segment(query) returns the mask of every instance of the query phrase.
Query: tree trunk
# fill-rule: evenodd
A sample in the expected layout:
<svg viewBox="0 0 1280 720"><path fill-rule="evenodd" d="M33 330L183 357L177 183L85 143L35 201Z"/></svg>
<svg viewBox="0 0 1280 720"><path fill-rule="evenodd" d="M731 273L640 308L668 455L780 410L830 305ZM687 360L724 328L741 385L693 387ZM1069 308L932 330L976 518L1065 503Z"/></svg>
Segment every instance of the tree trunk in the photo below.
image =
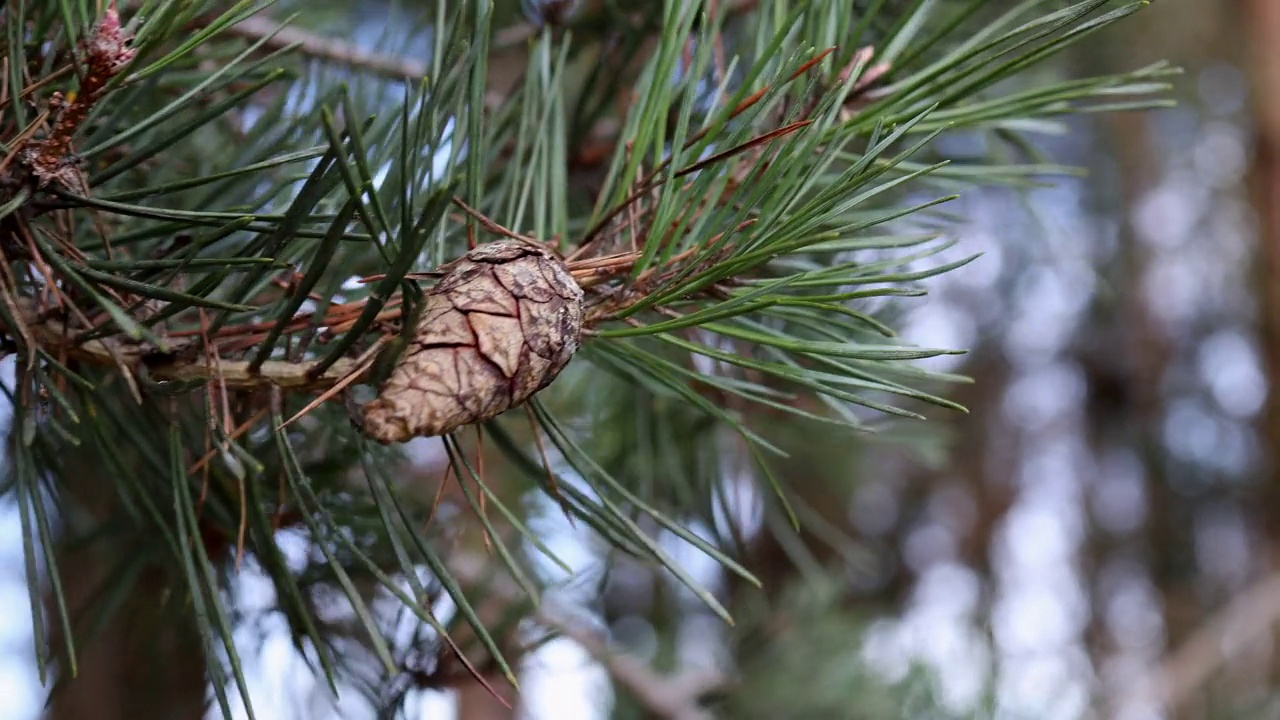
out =
<svg viewBox="0 0 1280 720"><path fill-rule="evenodd" d="M500 703L487 688L477 681L461 683L457 688L458 705L457 720L511 720L516 716L516 712ZM494 673L485 679L493 688L504 688L507 680Z"/></svg>
<svg viewBox="0 0 1280 720"><path fill-rule="evenodd" d="M1271 386L1264 411L1262 433L1268 466L1267 479L1259 485L1265 489L1262 507L1270 508L1265 520L1269 545L1268 556L1273 568L1280 546L1280 489L1275 477L1280 468L1280 394L1274 385L1280 380L1280 283L1275 279L1280 278L1280 57L1274 48L1280 47L1280 4L1270 0L1240 0L1240 28L1247 46L1253 96L1254 152L1250 176L1252 198L1258 223L1258 246L1260 257L1261 334L1266 375Z"/></svg>
<svg viewBox="0 0 1280 720"><path fill-rule="evenodd" d="M1256 485L1257 508L1262 517L1265 547L1265 563L1271 572L1280 571L1280 386L1280 280L1280 188L1280 51L1280 5L1272 0L1239 0L1236 7L1239 32L1245 43L1245 61L1251 80L1253 138L1254 148L1248 183L1257 223L1259 328L1263 367L1269 389L1261 418L1259 437L1263 447L1263 470ZM1273 634L1269 672L1271 683L1280 682L1280 669Z"/></svg>
<svg viewBox="0 0 1280 720"><path fill-rule="evenodd" d="M157 615L156 604L169 584L163 569L147 569L130 590L122 608L96 637L86 641L77 633L79 676L55 692L48 716L51 720L198 720L205 715L206 677L201 641L192 622L172 624L172 614ZM95 612L101 600L98 584L109 579L113 551L96 547L79 552L63 552L59 559L70 612L76 617ZM61 647L61 638L53 637L54 647Z"/></svg>
<svg viewBox="0 0 1280 720"><path fill-rule="evenodd" d="M154 562L144 565L129 588L122 587L124 560L149 557L151 539L124 526L126 516L112 490L117 484L103 479L91 464L73 459L62 483L61 507L71 508L62 521L67 528L56 552L77 649L78 676L54 691L48 716L52 720L199 720L204 716L207 684L205 660L201 640L184 593L171 590L184 585L173 578L171 568ZM95 528L115 517L122 533L102 533L88 543L76 543L75 518L88 514ZM47 626L51 628L50 646L60 656L64 646L53 598L46 597ZM100 631L89 637L89 630L102 612L111 613ZM124 591L117 611L109 607L116 593Z"/></svg>

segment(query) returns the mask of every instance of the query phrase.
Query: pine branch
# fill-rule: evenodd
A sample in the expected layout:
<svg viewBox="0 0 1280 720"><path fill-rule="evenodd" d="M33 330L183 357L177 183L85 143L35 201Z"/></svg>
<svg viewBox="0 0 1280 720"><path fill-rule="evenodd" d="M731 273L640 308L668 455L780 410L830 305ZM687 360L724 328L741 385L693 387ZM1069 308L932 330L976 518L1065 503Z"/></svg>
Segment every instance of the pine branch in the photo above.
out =
<svg viewBox="0 0 1280 720"><path fill-rule="evenodd" d="M193 357L182 360L166 360L173 353L196 348L194 340L166 353L140 344L128 343L113 339L90 339L80 343L68 341L78 335L65 322L40 311L32 299L16 298L16 324L11 329L0 320L0 332L28 335L45 352L52 357L83 362L134 373L145 373L151 380L163 382L198 382L215 380L229 389L261 389L274 386L282 389L304 391L320 391L330 388L356 370L356 362L342 358L319 374L314 372L317 362L268 361L253 369L247 360L212 360L206 357Z"/></svg>
<svg viewBox="0 0 1280 720"><path fill-rule="evenodd" d="M574 617L571 609L553 601L545 601L532 611L532 619L539 625L575 642L604 667L614 682L622 686L650 713L665 720L711 720L714 716L701 706L701 699L711 692L725 689L731 682L722 672L709 668L694 668L668 675L660 674L637 658L612 651L599 632ZM523 592L505 577L493 577L490 563L478 557L459 554L450 559L450 569L459 580L469 586L487 586L489 592L514 605L523 601Z"/></svg>

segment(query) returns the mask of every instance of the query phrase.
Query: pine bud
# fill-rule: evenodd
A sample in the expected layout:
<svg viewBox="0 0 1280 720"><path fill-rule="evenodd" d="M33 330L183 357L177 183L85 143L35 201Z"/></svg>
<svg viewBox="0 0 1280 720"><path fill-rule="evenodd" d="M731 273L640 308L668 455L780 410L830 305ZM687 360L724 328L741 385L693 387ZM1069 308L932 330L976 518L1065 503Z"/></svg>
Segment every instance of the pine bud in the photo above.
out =
<svg viewBox="0 0 1280 720"><path fill-rule="evenodd" d="M404 442L416 436L441 436L466 425L488 420L518 405L551 383L572 358L580 344L583 313L583 292L563 263L547 250L517 241L501 241L479 246L444 268L446 275L425 295L422 309L407 346L380 390L378 397L363 407L365 433L381 443Z"/></svg>

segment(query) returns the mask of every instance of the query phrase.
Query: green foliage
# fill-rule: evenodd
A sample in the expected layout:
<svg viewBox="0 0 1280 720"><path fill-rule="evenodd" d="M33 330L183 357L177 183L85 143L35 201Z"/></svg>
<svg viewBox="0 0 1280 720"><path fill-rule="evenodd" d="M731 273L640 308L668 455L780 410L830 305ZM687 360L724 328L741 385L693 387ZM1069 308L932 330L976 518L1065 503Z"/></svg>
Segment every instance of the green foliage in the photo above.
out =
<svg viewBox="0 0 1280 720"><path fill-rule="evenodd" d="M552 244L589 291L590 336L568 372L529 404L485 425L485 448L617 550L665 567L726 620L729 613L661 548L648 528L665 528L755 583L726 547L687 530L688 520L713 514L725 436L754 458L756 479L791 523L797 521L761 418L782 417L865 435L891 417L921 419L930 408L961 409L944 396L952 377L921 371L913 361L955 351L905 345L885 320L932 277L968 263L934 260L951 246L939 208L958 189L984 183L1024 184L1059 169L1029 151L1028 134L1062 131L1061 116L1155 106L1172 69L1161 64L1114 77L1020 82L1051 55L1144 5L1100 0L1073 3L1023 2L996 14L986 1L838 2L771 2L744 13L728 2L606 4L563 26L528 28L522 43L494 45L507 32L487 2L436 3L418 22L432 33L425 77L391 81L356 64L308 59L309 48L227 30L264 9L256 4L154 0L122 11L138 55L92 101L73 138L88 189L57 180L40 185L23 153L31 139L58 136L52 92L84 91L69 53L99 14L88 0L17 0L6 5L0 194L1 322L18 366L8 489L22 506L28 568L46 563L57 618L45 619L37 585L31 585L37 639L51 621L68 629L63 655L74 673L75 644L104 617L70 618L62 599L48 497L74 503L78 472L96 467L114 495L111 515L59 510L72 537L108 533L145 537L200 627L218 704L230 716L229 684L247 696L225 590L244 557L268 574L298 644L333 688L361 674L359 658L335 651L336 635L359 638L389 677L403 669L403 653L375 599L398 599L438 645L467 627L494 667L514 680L503 649L449 563L450 521L434 519L432 494L403 481L404 452L372 445L350 424L343 395L364 392L369 361L400 329L401 312L430 282L430 271L503 228ZM530 567L540 543L478 460L470 431L444 440L451 471L500 563L536 599L541 581ZM990 155L951 163L932 149L943 133L979 133ZM350 624L323 621L314 606L322 588L338 588L355 614ZM276 543L282 530L302 535L312 550L298 573ZM490 100L493 67L521 67L505 97ZM431 611L443 594L459 609L446 623ZM352 385L313 407L316 396L349 379ZM455 197L482 216L459 212Z"/></svg>

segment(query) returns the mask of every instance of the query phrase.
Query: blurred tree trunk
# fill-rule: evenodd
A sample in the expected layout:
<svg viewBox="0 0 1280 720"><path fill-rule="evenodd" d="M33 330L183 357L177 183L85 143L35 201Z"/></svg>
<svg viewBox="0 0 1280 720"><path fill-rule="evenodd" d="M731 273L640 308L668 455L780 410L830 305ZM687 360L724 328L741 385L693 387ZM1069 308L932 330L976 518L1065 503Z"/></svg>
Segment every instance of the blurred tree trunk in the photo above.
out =
<svg viewBox="0 0 1280 720"><path fill-rule="evenodd" d="M47 717L53 720L198 720L204 716L207 683L201 641L192 623L161 626L155 612L157 599L168 585L163 570L146 570L128 594L121 609L95 639L78 647L79 676L56 693ZM92 612L101 597L95 597L98 584L107 578L110 560L99 548L61 555L60 562L71 613ZM53 637L54 643L61 643L61 637ZM47 616L56 618L52 611Z"/></svg>
<svg viewBox="0 0 1280 720"><path fill-rule="evenodd" d="M481 672L483 680L470 675L464 670L456 669L451 673L459 677L453 684L457 700L457 720L514 720L519 714L519 696L502 674L494 669L484 656L471 658ZM496 640L502 648L505 658L517 672L520 659L509 609L502 599L491 596L478 603L476 610L486 627L494 632ZM472 642L472 634L468 628L455 634L454 638L463 648ZM495 690L507 701L505 705L494 694ZM495 569L499 573L504 573L504 569Z"/></svg>
<svg viewBox="0 0 1280 720"><path fill-rule="evenodd" d="M1093 618L1085 636L1098 664L1105 665L1112 641L1104 627L1106 597L1095 573L1112 558L1143 554L1162 607L1165 647L1176 647L1197 630L1209 605L1218 601L1206 595L1197 565L1194 535L1188 531L1204 499L1180 494L1171 486L1171 474L1176 473L1162 434L1170 400L1166 384L1171 364L1194 351L1196 339L1181 336L1196 329L1167 327L1145 288L1158 252L1137 234L1132 210L1161 182L1164 168L1155 137L1159 133L1158 114L1122 113L1102 117L1097 155L1115 160L1114 182L1096 190L1100 201L1110 203L1105 213L1119 219L1119 243L1114 256L1098 260L1107 285L1126 289L1118 298L1096 297L1089 326L1095 326L1092 341L1077 350L1088 388L1085 423L1095 458L1123 448L1134 452L1143 465L1148 511L1144 529L1130 538L1108 538L1100 528L1087 533L1096 543L1086 549L1088 570L1093 574ZM1166 57L1187 68L1189 75L1231 56L1237 38L1220 3L1204 3L1199 0L1163 0L1160 10L1145 18L1140 28L1114 28L1076 50L1077 72L1115 72ZM1273 0L1257 1L1280 9ZM1182 102L1195 107L1194 96Z"/></svg>
<svg viewBox="0 0 1280 720"><path fill-rule="evenodd" d="M1257 504L1265 533L1265 563L1272 572L1280 571L1280 4L1272 0L1237 0L1237 31L1244 39L1245 59L1251 81L1253 140L1254 150L1248 180L1258 228L1258 288L1261 348L1268 391L1259 433L1263 449L1264 470L1257 486ZM1273 640L1271 653L1270 676L1272 683L1280 682L1280 668Z"/></svg>
<svg viewBox="0 0 1280 720"><path fill-rule="evenodd" d="M170 592L174 584L168 568L154 563L144 564L134 582L126 587L120 572L126 559L146 558L154 550L133 544L147 541L128 531L122 520L120 535L102 534L87 543L78 543L73 523L77 515L86 513L103 522L112 517L122 518L125 514L112 490L118 485L105 480L94 466L74 458L71 465L80 469L66 474L68 494L60 499L60 506L69 509L62 521L70 528L55 550L77 647L78 676L55 691L47 717L53 720L199 720L204 716L207 684L205 660L200 635L182 593ZM54 598L46 596L46 614L51 646L60 658L64 646ZM87 637L89 628L121 590L120 608L93 638ZM168 605L184 602L176 612Z"/></svg>
<svg viewBox="0 0 1280 720"><path fill-rule="evenodd" d="M478 681L462 683L457 689L458 695L458 703L457 720L511 720L516 716L515 705L509 708L500 703L489 690ZM485 679L493 688L503 688L508 682L499 674L490 674Z"/></svg>
<svg viewBox="0 0 1280 720"><path fill-rule="evenodd" d="M1269 563L1274 567L1280 548L1280 392L1276 389L1280 380L1280 284L1277 280L1280 276L1280 50L1280 4L1272 0L1239 0L1240 26L1248 51L1247 59L1252 83L1254 139L1254 152L1250 176L1251 193L1258 222L1259 282L1261 332L1266 376L1270 387L1264 411L1262 433L1268 469L1263 482L1263 507L1269 508L1266 518Z"/></svg>

